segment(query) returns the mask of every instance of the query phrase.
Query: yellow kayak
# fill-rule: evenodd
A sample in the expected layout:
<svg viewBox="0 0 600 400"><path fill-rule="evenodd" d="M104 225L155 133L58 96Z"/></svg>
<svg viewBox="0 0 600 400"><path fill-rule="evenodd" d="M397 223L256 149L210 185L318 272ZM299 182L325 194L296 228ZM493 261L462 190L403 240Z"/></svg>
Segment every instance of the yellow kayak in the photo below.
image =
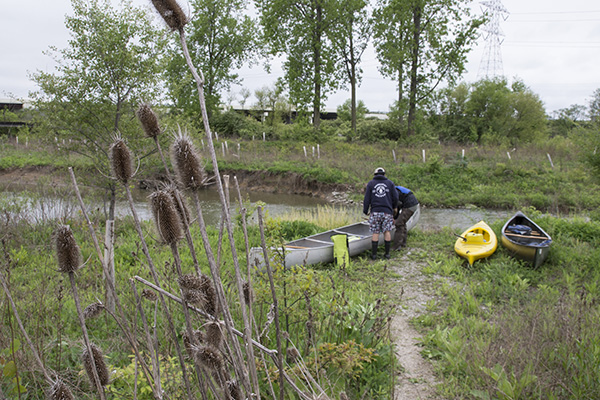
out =
<svg viewBox="0 0 600 400"><path fill-rule="evenodd" d="M455 250L457 254L467 259L471 267L475 261L489 256L494 253L498 245L498 241L496 236L492 229L483 221L481 221L464 231L456 241L455 246Z"/></svg>

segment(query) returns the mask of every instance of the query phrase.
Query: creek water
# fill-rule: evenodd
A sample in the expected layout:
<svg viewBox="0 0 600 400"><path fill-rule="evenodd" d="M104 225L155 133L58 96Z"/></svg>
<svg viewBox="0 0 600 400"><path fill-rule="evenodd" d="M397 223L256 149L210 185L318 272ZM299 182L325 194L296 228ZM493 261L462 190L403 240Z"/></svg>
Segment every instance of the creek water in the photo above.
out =
<svg viewBox="0 0 600 400"><path fill-rule="evenodd" d="M79 212L79 204L71 200L74 196L36 195L27 192L0 192L0 218L24 218L33 223L49 219L66 219ZM499 219L506 220L512 215L512 211L502 211L477 208L445 209L423 207L417 229L429 230L447 227L456 230L463 230L481 220L491 223ZM315 211L319 208L330 204L325 200L308 196L288 194L277 194L261 192L242 191L242 196L246 207L251 208L259 202L263 203L267 215L273 217L290 213L298 213ZM212 188L198 192L205 222L209 225L215 225L220 221L221 205L217 191ZM133 193L135 210L141 220L148 220L152 218L147 198L150 192L136 189ZM362 205L352 204L334 206L341 212L349 213L352 220L362 220ZM116 213L118 217L131 215L129 204L125 199L119 199L116 206ZM90 211L96 210L103 211L106 205L97 200L91 201L84 198L84 202ZM230 196L232 216L239 211L237 192L231 189ZM256 222L256 212L250 217L250 223Z"/></svg>

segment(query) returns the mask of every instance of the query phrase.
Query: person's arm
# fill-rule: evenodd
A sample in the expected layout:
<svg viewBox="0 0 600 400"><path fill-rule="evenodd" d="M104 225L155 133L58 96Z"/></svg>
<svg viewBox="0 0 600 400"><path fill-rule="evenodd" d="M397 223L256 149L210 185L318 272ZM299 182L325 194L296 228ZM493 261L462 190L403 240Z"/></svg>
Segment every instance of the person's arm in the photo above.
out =
<svg viewBox="0 0 600 400"><path fill-rule="evenodd" d="M371 201L371 191L369 185L367 185L367 186L364 197L363 204L363 213L366 215L368 215L368 213Z"/></svg>

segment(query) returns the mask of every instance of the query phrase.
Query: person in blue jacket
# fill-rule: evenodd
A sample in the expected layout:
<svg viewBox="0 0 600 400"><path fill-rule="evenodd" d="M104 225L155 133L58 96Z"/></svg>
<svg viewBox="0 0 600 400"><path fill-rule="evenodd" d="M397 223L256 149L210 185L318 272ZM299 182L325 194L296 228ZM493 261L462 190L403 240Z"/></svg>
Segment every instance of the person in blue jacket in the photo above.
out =
<svg viewBox="0 0 600 400"><path fill-rule="evenodd" d="M416 211L419 206L419 202L413 192L409 189L402 186L396 186L399 200L395 209L394 217L394 221L396 229L392 246L392 250L399 250L406 245L407 233L408 232L406 224L408 221Z"/></svg>
<svg viewBox="0 0 600 400"><path fill-rule="evenodd" d="M370 231L372 234L372 250L371 257L374 261L377 257L377 252L380 234L384 233L385 258L390 259L391 238L391 234L394 224L393 214L399 198L394 183L385 176L385 170L380 167L375 170L373 179L367 185L364 197L363 208L363 213L369 216Z"/></svg>

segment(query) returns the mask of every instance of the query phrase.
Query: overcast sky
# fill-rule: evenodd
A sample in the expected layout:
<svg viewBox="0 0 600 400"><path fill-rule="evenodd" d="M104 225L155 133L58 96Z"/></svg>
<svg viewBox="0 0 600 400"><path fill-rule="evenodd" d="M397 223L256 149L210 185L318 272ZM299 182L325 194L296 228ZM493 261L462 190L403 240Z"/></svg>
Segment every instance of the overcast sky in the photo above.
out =
<svg viewBox="0 0 600 400"><path fill-rule="evenodd" d="M503 73L511 82L515 77L521 80L541 97L548 113L575 104L587 105L594 91L600 87L600 3L596 0L501 0L508 13L506 21L501 20L500 27L503 33L501 51ZM70 35L64 24L64 16L72 14L70 0L0 0L0 25L3 39L0 43L0 98L16 97L24 98L37 87L28 79L28 73L38 70L54 72L54 61L42 53L51 46L65 48ZM396 83L383 78L377 70L378 63L372 51L364 55L362 65L364 72L362 84L358 89L358 98L364 101L370 111L387 111L397 96ZM276 63L270 75L259 66L240 71L244 86L252 91L270 85L283 73ZM465 82L474 82L481 76L479 72L486 42L482 36L469 56L467 68L468 72L462 77ZM327 107L335 108L349 98L349 91L342 91L330 95L326 103ZM136 5L150 5L150 0L133 0ZM473 9L479 14L481 9L479 2L475 2ZM242 87L232 87L232 94L236 95Z"/></svg>

